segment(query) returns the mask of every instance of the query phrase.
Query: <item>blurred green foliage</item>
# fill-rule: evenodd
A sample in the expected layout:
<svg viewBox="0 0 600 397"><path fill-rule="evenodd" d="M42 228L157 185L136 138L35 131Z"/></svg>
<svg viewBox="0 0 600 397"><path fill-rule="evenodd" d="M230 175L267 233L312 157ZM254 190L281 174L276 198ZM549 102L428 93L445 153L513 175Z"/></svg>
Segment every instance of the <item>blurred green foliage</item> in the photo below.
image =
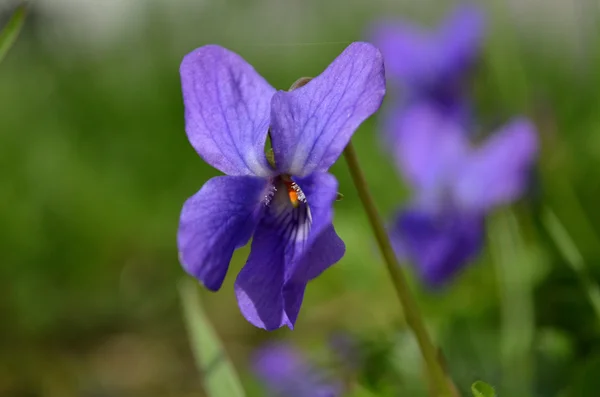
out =
<svg viewBox="0 0 600 397"><path fill-rule="evenodd" d="M202 162L188 143L184 132L178 68L182 55L203 44L218 43L237 51L276 87L285 89L300 76L316 76L349 42L363 38L368 24L382 14L433 20L446 7L419 10L391 2L309 2L202 2L139 8L113 40L94 43L85 23L60 36L61 19L34 7L21 37L0 66L0 228L0 317L0 396L183 396L202 395L178 304L176 283L184 274L178 264L175 237L181 203L217 172ZM575 38L564 38L549 25L550 38L526 26L537 14L525 14L521 29L508 16L505 3L496 2L490 15L490 34L473 87L482 135L515 114L532 116L538 127L543 146L535 183L528 197L512 209L520 237L518 256L502 262L511 277L501 278L496 257L488 250L447 289L430 292L413 280L420 304L462 395L469 395L471 383L481 378L494 385L500 396L595 396L600 351L599 322L578 279L545 230L540 215L543 208L551 208L577 246L594 282L600 276L600 212L598 208L600 152L600 30L594 21L574 51ZM232 288L233 278L246 259L247 249L237 251L224 287L218 294L202 293L209 315L252 396L263 394L248 372L247 354L266 338L289 338L315 354L323 354L325 341L334 330L345 330L358 339L364 351L364 368L354 378L356 396L426 396L421 363L414 341L407 332L345 167L342 161L333 168L345 198L336 204L336 227L348 246L346 258L309 286L296 331L282 330L269 334L253 328L239 315ZM381 211L388 215L410 197L377 139L377 121L371 118L356 134L356 146ZM490 222L490 236L515 237L500 225L506 220L504 211ZM66 10L67 20L80 18L75 10ZM599 21L592 9L580 16ZM530 306L530 314L515 311Z"/></svg>

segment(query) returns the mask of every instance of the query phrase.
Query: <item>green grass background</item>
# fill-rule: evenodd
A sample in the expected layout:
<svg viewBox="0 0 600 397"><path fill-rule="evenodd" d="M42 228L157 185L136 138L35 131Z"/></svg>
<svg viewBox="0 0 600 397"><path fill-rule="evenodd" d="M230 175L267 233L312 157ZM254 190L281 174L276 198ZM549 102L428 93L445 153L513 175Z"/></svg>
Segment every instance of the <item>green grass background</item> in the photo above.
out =
<svg viewBox="0 0 600 397"><path fill-rule="evenodd" d="M184 329L176 283L185 275L178 264L175 237L181 204L216 172L197 156L185 138L178 68L183 55L201 45L215 42L238 52L277 88L285 89L300 76L316 76L349 42L364 39L366 28L380 15L411 18L432 23L450 6L433 0L421 6L401 2L313 1L298 2L179 2L175 5L157 2L128 15L123 27L107 28L112 38L97 42L85 20L68 27L63 21L78 21L76 9L65 5L63 19L48 14L34 4L21 36L0 67L0 396L203 396ZM600 48L597 7L580 1L581 13L570 29L538 14L510 11L507 3L485 3L490 21L482 61L473 78L473 94L482 136L517 114L529 115L538 127L542 144L535 184L524 201L494 214L489 223L488 244L481 257L443 291L429 291L410 277L430 329L443 350L458 386L466 392L474 380L483 379L494 385L502 396L595 396L600 385L599 323L576 277L548 235L540 218L545 208L552 208L573 238L594 280L600 275L600 177ZM202 294L207 311L251 395L263 395L248 369L248 356L258 344L273 338L290 338L318 361L327 356L327 341L334 332L349 332L368 347L368 363L356 381L362 388L380 396L421 396L425 389L418 352L407 330L346 168L342 160L333 167L345 199L335 205L335 224L348 249L342 261L310 284L295 331L262 332L247 324L238 311L231 286L249 251L237 251L222 291ZM355 144L381 212L387 217L411 195L382 149L374 116L355 134Z"/></svg>

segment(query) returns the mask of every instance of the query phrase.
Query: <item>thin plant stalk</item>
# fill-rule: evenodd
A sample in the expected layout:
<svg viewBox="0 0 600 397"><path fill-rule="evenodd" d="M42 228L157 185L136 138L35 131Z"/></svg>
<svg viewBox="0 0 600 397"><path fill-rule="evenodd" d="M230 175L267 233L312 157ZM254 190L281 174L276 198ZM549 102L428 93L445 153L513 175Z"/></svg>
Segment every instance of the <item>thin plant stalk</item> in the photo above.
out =
<svg viewBox="0 0 600 397"><path fill-rule="evenodd" d="M446 374L439 358L438 351L429 335L416 302L409 289L407 281L402 271L398 260L396 256L383 223L374 203L372 195L369 189L363 172L360 165L354 148L351 141L343 152L352 178L376 239L401 306L403 309L405 318L408 325L414 333L429 373L430 380L438 396L457 397L458 393L451 380Z"/></svg>

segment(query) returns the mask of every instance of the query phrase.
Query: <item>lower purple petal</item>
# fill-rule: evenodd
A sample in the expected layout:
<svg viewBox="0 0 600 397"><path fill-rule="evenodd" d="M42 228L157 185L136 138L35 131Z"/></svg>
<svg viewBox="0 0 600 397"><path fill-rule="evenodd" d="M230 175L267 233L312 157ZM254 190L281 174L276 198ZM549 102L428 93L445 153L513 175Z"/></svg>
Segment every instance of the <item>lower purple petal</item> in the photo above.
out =
<svg viewBox="0 0 600 397"><path fill-rule="evenodd" d="M240 309L245 318L254 326L268 330L273 330L290 324L284 309L284 300L282 291L284 283L286 242L282 240L280 234L263 221L257 228L252 241L251 252L246 264L238 275L235 284L235 291Z"/></svg>
<svg viewBox="0 0 600 397"><path fill-rule="evenodd" d="M283 296L285 313L289 322L287 326L291 329L293 329L299 314L303 300L306 287L306 282L299 281L299 282L289 281L284 284L282 292Z"/></svg>
<svg viewBox="0 0 600 397"><path fill-rule="evenodd" d="M239 305L243 314L249 322L258 327L270 330L286 325L293 329L301 306L307 282L316 277L343 256L345 247L332 226L332 205L337 193L337 182L331 174L319 173L296 181L306 199L295 208L290 204L285 188L276 184L276 192L255 232L250 255L247 263L238 276L235 287Z"/></svg>
<svg viewBox="0 0 600 397"><path fill-rule="evenodd" d="M414 262L422 279L431 286L440 286L452 278L478 254L483 243L484 227L483 217L479 215L457 213L448 211L440 214L435 214L414 209L408 209L399 214L391 231L392 239L398 254L407 257Z"/></svg>
<svg viewBox="0 0 600 397"><path fill-rule="evenodd" d="M251 236L260 215L261 203L267 183L265 179L256 177L238 176L219 176L211 179L193 196L187 200L182 209L177 238L180 259L185 270L200 281L209 289L215 291L221 287L234 250L246 244Z"/></svg>

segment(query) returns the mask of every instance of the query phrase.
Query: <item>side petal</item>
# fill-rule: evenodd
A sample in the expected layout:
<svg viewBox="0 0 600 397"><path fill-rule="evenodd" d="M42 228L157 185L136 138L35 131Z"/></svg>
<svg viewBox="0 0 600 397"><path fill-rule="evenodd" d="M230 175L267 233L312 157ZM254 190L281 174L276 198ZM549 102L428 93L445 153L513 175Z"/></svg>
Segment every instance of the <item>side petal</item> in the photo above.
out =
<svg viewBox="0 0 600 397"><path fill-rule="evenodd" d="M456 197L459 205L466 209L485 211L495 206L508 203L515 200L522 194L528 183L532 167L536 158L538 143L536 130L533 124L524 118L520 118L511 122L497 132L472 154L469 160L464 163L464 167L461 173L457 175L454 187Z"/></svg>
<svg viewBox="0 0 600 397"><path fill-rule="evenodd" d="M397 113L391 125L393 137L393 148L396 162L400 171L406 180L416 188L420 193L425 195L434 194L450 179L464 159L468 152L469 147L466 135L458 123L442 114L435 106L423 102L415 104L404 111Z"/></svg>
<svg viewBox="0 0 600 397"><path fill-rule="evenodd" d="M324 228L320 234L316 237L308 249L298 268L306 272L302 278L303 279L311 280L317 277L328 268L342 259L345 253L345 245L343 241L337 234L332 223ZM303 273L299 271L296 277Z"/></svg>
<svg viewBox="0 0 600 397"><path fill-rule="evenodd" d="M256 177L247 177L219 176L211 179L193 196L185 202L181 214L177 238L178 247L182 265L187 272L199 280L209 289L215 291L220 288L225 276L234 250L246 244L256 226L260 213L267 183L264 179Z"/></svg>
<svg viewBox="0 0 600 397"><path fill-rule="evenodd" d="M288 267L286 279L292 282L307 282L315 278L332 265L339 261L345 253L345 245L336 233L332 223L333 219L333 205L337 196L338 182L332 174L326 173L315 173L306 178L298 178L297 182L305 194L311 214L312 222L308 240L302 254L292 267Z"/></svg>
<svg viewBox="0 0 600 397"><path fill-rule="evenodd" d="M226 174L233 175L250 175L265 176L271 174L264 153L265 142L270 122L270 103L275 90L240 56L226 49L216 45L207 45L193 51L184 57L180 67L180 71L185 112L185 127L190 143L205 161Z"/></svg>
<svg viewBox="0 0 600 397"><path fill-rule="evenodd" d="M293 325L297 320L302 303L306 287L307 282L317 277L331 266L339 261L343 256L345 252L345 244L337 234L332 224L328 224L318 235L313 236L306 249L301 259L292 266L286 266L288 273L283 288L284 309L289 322Z"/></svg>
<svg viewBox="0 0 600 397"><path fill-rule="evenodd" d="M315 78L306 85L290 92L279 91L273 96L271 113L272 143L276 165L280 172L303 177L315 172L325 172L338 158L360 124L380 107L385 93L385 81L382 57L378 50L370 44L358 42L350 45L333 61L323 73Z"/></svg>
<svg viewBox="0 0 600 397"><path fill-rule="evenodd" d="M479 253L483 242L484 230L483 216L448 212L441 214L436 214L413 209L409 209L399 213L391 231L391 236L396 250L399 256L406 257L414 263L421 278L430 286L440 286L449 281Z"/></svg>

